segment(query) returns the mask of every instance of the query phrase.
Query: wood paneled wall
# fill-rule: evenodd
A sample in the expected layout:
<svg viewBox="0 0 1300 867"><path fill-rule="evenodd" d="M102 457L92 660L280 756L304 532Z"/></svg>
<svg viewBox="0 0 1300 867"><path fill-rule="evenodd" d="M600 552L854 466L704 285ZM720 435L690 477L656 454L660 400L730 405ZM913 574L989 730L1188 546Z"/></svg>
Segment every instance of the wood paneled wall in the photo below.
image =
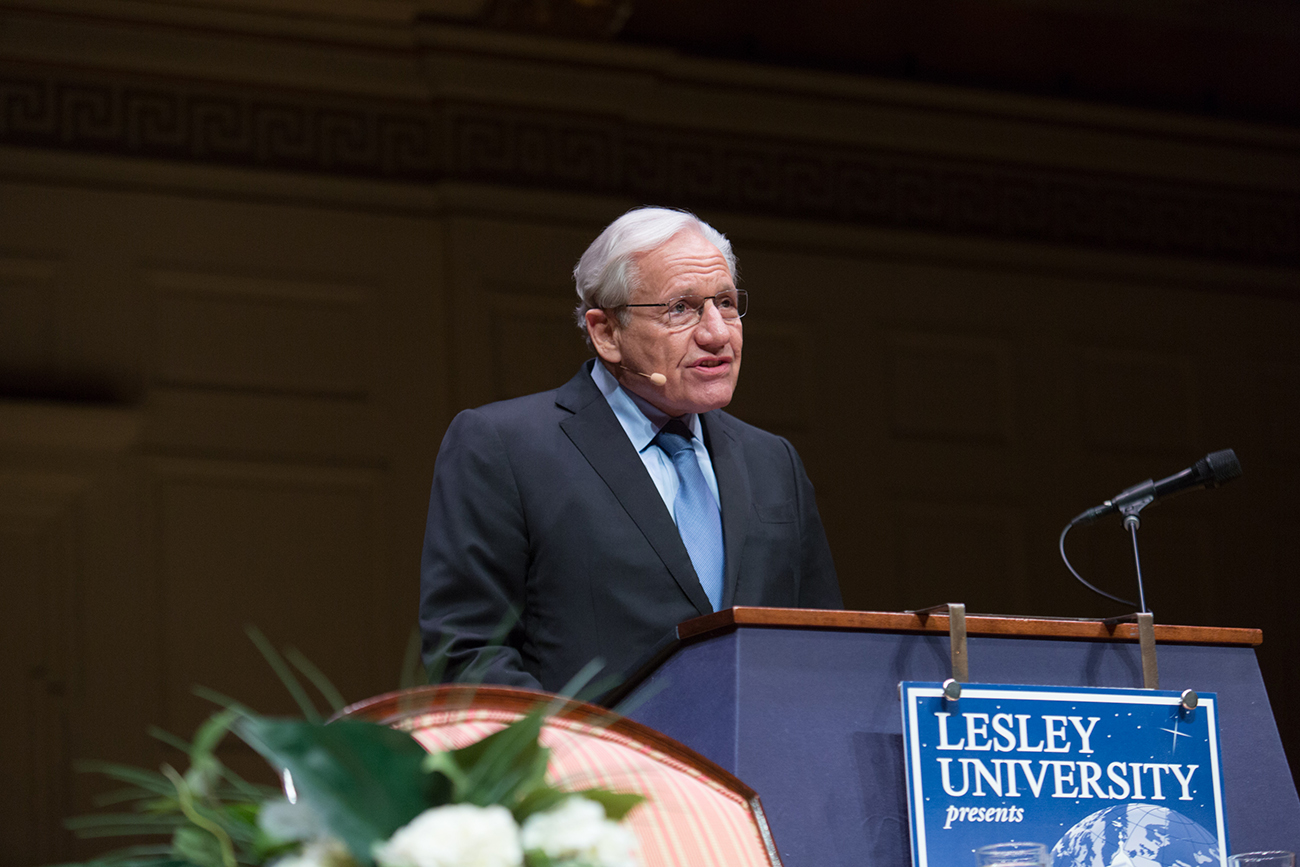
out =
<svg viewBox="0 0 1300 867"><path fill-rule="evenodd" d="M353 700L395 687L415 612L419 551L429 479L442 431L458 409L562 384L587 354L572 321L571 265L605 222L643 201L693 208L732 237L753 302L736 415L791 438L814 480L849 606L884 611L961 600L974 612L1090 616L1119 613L1072 583L1055 551L1067 519L1141 479L1176 472L1213 449L1235 447L1246 471L1241 482L1146 512L1141 533L1148 597L1160 621L1265 628L1261 657L1280 718L1299 712L1290 611L1296 595L1300 409L1300 136L1288 131L678 58L665 52L461 29L418 19L415 4L330 3L329 11L253 14L225 3L0 2L0 587L0 695L0 804L7 864L43 863L79 853L57 826L96 786L69 769L76 757L156 763L164 752L143 735L150 723L187 735L210 707L189 691L197 682L266 710L289 709L283 692L242 632L246 622L303 651ZM1075 530L1070 548L1083 574L1121 595L1133 593L1131 549L1117 523Z"/></svg>

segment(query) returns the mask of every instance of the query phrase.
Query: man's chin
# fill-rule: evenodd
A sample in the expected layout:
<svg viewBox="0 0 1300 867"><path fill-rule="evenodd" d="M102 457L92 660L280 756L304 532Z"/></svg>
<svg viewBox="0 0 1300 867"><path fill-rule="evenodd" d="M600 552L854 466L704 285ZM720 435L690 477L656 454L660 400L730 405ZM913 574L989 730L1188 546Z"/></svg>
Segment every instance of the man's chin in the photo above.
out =
<svg viewBox="0 0 1300 867"><path fill-rule="evenodd" d="M727 388L712 388L688 395L684 403L687 408L676 414L694 413L699 414L727 407L731 402L734 392L734 385L729 384Z"/></svg>

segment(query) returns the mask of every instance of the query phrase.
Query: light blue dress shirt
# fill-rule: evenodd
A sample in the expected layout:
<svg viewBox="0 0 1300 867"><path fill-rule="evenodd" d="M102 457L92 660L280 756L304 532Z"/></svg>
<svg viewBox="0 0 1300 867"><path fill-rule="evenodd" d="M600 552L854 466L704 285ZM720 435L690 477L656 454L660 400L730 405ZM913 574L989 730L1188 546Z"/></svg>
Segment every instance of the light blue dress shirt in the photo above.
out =
<svg viewBox="0 0 1300 867"><path fill-rule="evenodd" d="M670 458L653 441L659 430L672 418L622 387L598 359L591 370L592 379L607 401L640 457L671 515L679 485L678 475ZM691 443L705 480L716 502L720 504L717 482L709 454L703 443L701 423L697 414L691 413L681 418L693 434Z"/></svg>

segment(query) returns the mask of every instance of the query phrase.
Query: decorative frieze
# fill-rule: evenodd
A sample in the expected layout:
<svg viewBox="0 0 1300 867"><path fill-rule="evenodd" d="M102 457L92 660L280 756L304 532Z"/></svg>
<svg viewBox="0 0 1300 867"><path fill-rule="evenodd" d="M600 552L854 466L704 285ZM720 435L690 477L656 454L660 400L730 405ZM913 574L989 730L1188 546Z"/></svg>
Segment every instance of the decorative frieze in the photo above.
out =
<svg viewBox="0 0 1300 867"><path fill-rule="evenodd" d="M96 72L53 66L0 66L0 145L424 183L452 180L622 195L641 201L905 229L1263 264L1300 264L1300 196L1293 192L1170 181L1036 165L994 162L640 123L615 116L454 100L419 102Z"/></svg>

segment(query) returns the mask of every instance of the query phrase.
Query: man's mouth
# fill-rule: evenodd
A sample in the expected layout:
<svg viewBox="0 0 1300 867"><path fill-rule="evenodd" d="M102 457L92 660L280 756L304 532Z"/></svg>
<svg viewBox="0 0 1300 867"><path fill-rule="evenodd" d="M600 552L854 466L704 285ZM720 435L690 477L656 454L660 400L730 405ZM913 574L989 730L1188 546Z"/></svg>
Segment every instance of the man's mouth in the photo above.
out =
<svg viewBox="0 0 1300 867"><path fill-rule="evenodd" d="M714 368L729 363L729 359L723 358L705 358L696 363L692 366L707 368Z"/></svg>

